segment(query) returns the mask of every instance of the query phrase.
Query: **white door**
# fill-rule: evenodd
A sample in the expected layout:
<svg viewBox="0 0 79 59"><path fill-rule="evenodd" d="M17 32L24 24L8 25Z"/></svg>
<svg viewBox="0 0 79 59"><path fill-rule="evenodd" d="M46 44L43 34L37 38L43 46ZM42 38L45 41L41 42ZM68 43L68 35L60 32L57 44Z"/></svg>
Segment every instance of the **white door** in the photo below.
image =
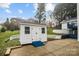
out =
<svg viewBox="0 0 79 59"><path fill-rule="evenodd" d="M46 33L46 28L44 27L42 28L41 29L41 37L40 35L41 39L42 42L47 41L46 36L47 38Z"/></svg>
<svg viewBox="0 0 79 59"><path fill-rule="evenodd" d="M31 27L29 26L25 26L24 37L23 38L25 39L23 39L25 43L32 43L31 34L30 29L31 31Z"/></svg>
<svg viewBox="0 0 79 59"><path fill-rule="evenodd" d="M40 40L39 37L39 28L37 27L32 27L31 32L32 41L39 41Z"/></svg>

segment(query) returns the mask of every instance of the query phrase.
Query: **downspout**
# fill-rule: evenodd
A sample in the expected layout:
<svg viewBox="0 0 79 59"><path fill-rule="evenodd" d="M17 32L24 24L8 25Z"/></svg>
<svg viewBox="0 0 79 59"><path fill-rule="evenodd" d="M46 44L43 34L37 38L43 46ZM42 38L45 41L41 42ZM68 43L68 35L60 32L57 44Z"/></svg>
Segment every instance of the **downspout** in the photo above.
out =
<svg viewBox="0 0 79 59"><path fill-rule="evenodd" d="M79 41L79 3L77 3L77 20L78 32L77 31L78 35L76 36L78 36L77 40Z"/></svg>

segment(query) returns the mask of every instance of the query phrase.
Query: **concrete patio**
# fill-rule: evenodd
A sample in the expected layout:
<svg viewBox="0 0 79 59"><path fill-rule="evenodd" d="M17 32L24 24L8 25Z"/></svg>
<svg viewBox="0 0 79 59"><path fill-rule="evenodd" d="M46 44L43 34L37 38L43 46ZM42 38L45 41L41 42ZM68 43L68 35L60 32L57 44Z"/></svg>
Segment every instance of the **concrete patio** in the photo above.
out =
<svg viewBox="0 0 79 59"><path fill-rule="evenodd" d="M79 42L75 40L69 39L63 39L61 40L56 40L48 41L46 45L41 47L34 47L31 45L27 45L20 47L22 48L13 49L10 54L10 56L79 56Z"/></svg>

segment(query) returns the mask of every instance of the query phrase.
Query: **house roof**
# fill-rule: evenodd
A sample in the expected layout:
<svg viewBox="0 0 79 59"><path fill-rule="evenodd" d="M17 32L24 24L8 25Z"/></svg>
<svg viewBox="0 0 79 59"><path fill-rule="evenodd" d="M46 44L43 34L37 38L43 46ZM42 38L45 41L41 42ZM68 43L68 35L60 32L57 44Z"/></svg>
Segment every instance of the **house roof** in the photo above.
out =
<svg viewBox="0 0 79 59"><path fill-rule="evenodd" d="M1 23L0 25L2 25Z"/></svg>
<svg viewBox="0 0 79 59"><path fill-rule="evenodd" d="M60 23L63 24L61 23L73 22L77 22L77 18L73 18L68 20L64 20Z"/></svg>

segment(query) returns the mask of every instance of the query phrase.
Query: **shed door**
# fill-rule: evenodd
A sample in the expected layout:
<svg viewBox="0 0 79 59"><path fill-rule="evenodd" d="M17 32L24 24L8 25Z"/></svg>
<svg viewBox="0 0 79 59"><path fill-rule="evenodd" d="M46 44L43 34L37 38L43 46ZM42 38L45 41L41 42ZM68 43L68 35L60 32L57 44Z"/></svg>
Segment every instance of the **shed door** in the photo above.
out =
<svg viewBox="0 0 79 59"><path fill-rule="evenodd" d="M47 28L43 27L41 29L41 40L42 42L47 41L46 36L46 29Z"/></svg>
<svg viewBox="0 0 79 59"><path fill-rule="evenodd" d="M40 31L38 27L32 27L31 31L32 35L31 34L32 40L33 41L39 41L41 39L39 37Z"/></svg>
<svg viewBox="0 0 79 59"><path fill-rule="evenodd" d="M25 39L24 42L27 43L31 43L32 42L31 37L31 31L30 33L31 27L29 26L25 26L25 29L24 34L25 32L24 39Z"/></svg>

